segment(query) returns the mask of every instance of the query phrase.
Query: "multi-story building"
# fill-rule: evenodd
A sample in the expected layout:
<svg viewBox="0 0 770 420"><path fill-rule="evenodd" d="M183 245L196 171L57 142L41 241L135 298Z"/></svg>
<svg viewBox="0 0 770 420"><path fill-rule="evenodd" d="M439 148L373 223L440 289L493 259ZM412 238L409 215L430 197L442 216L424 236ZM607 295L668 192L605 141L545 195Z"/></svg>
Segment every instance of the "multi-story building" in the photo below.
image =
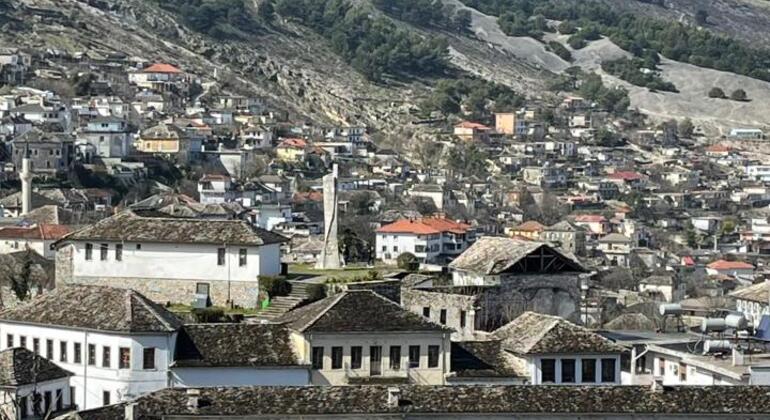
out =
<svg viewBox="0 0 770 420"><path fill-rule="evenodd" d="M187 304L201 300L224 306L230 304L252 308L257 306L260 276L273 276L281 273L280 246L286 238L239 220L203 219L160 217L143 217L130 209L68 235L54 245L57 249L57 283L90 284L132 288L159 302L173 302Z"/></svg>
<svg viewBox="0 0 770 420"><path fill-rule="evenodd" d="M431 217L419 219L402 219L390 224L383 226L376 231L376 254L378 259L393 264L402 253L411 253L422 263L433 263L438 262L442 259L450 259L458 255L468 248L476 239L475 230L469 225L460 223L441 217Z"/></svg>
<svg viewBox="0 0 770 420"><path fill-rule="evenodd" d="M93 156L109 158L120 158L128 156L131 152L132 140L128 129L127 122L123 119L111 116L98 117L89 121L86 126L77 133L77 142L80 148L85 149L82 153L88 161Z"/></svg>
<svg viewBox="0 0 770 420"><path fill-rule="evenodd" d="M37 175L44 175L51 176L65 173L69 170L74 158L74 140L71 135L63 133L48 133L36 128L12 139L13 161L16 168L22 168L22 161L26 156L30 159L33 173Z"/></svg>
<svg viewBox="0 0 770 420"><path fill-rule="evenodd" d="M344 385L389 383L398 382L425 385L443 385L450 371L451 330L402 308L397 304L371 291L347 291L286 313L277 320L281 323L286 323L292 332L291 339L301 362L311 364L312 385Z"/></svg>
<svg viewBox="0 0 770 420"><path fill-rule="evenodd" d="M7 419L19 419L42 418L48 415L54 417L66 410L74 408L70 394L71 390L69 378L74 374L61 368L51 361L46 359L22 346L8 348L0 352L0 413L0 418Z"/></svg>
<svg viewBox="0 0 770 420"><path fill-rule="evenodd" d="M220 204L233 201L236 197L236 193L232 186L231 178L225 175L211 174L206 174L198 182L199 201L203 204Z"/></svg>

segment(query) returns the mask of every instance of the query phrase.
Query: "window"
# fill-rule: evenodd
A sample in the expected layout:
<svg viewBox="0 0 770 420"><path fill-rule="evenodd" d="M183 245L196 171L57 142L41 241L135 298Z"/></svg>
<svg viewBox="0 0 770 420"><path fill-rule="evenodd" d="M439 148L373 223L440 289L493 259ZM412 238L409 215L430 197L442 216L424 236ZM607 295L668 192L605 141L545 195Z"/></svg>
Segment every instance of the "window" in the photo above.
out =
<svg viewBox="0 0 770 420"><path fill-rule="evenodd" d="M109 245L107 244L101 244L100 247L100 259L101 261L105 261L108 259L108 255Z"/></svg>
<svg viewBox="0 0 770 420"><path fill-rule="evenodd" d="M92 260L93 256L92 257L93 251L93 245L89 243L86 243L85 246L85 260Z"/></svg>
<svg viewBox="0 0 770 420"><path fill-rule="evenodd" d="M336 346L331 348L332 369L342 369L343 349L344 348Z"/></svg>
<svg viewBox="0 0 770 420"><path fill-rule="evenodd" d="M382 346L370 346L370 376L380 376L382 372Z"/></svg>
<svg viewBox="0 0 770 420"><path fill-rule="evenodd" d="M466 326L466 318L467 314L466 311L461 310L460 313L460 328L465 328Z"/></svg>
<svg viewBox="0 0 770 420"><path fill-rule="evenodd" d="M19 399L19 401L20 417L23 418L27 417L29 415L28 406L28 398L29 397L25 396Z"/></svg>
<svg viewBox="0 0 770 420"><path fill-rule="evenodd" d="M351 349L351 369L360 369L362 365L362 346L352 346Z"/></svg>
<svg viewBox="0 0 770 420"><path fill-rule="evenodd" d="M142 249L142 245L140 244L136 244L136 250L140 250Z"/></svg>
<svg viewBox="0 0 770 420"><path fill-rule="evenodd" d="M123 347L119 347L119 369L130 369L130 348Z"/></svg>
<svg viewBox="0 0 770 420"><path fill-rule="evenodd" d="M60 341L60 359L59 357L60 362L68 362L67 347L67 342L65 341Z"/></svg>
<svg viewBox="0 0 770 420"><path fill-rule="evenodd" d="M14 338L13 334L7 334L6 341L6 347L8 348L12 348L14 345Z"/></svg>
<svg viewBox="0 0 770 420"><path fill-rule="evenodd" d="M143 351L143 369L148 370L155 369L155 348L144 348Z"/></svg>
<svg viewBox="0 0 770 420"><path fill-rule="evenodd" d="M415 248L415 252L418 253L424 253L426 250L426 246L424 245L416 245Z"/></svg>
<svg viewBox="0 0 770 420"><path fill-rule="evenodd" d="M19 347L26 348L27 341L26 336L20 336L19 339L20 340Z"/></svg>
<svg viewBox="0 0 770 420"><path fill-rule="evenodd" d="M56 392L56 404L55 402L56 407L56 411L58 412L63 410L63 394L61 389L57 389Z"/></svg>
<svg viewBox="0 0 770 420"><path fill-rule="evenodd" d="M602 359L601 362L602 371L601 374L601 381L604 383L615 382L616 370L616 359Z"/></svg>
<svg viewBox="0 0 770 420"><path fill-rule="evenodd" d="M240 249L239 250L239 267L243 267L247 265L247 249L243 248L242 248Z"/></svg>
<svg viewBox="0 0 770 420"><path fill-rule="evenodd" d="M409 360L409 368L420 368L420 345L413 345L409 347L408 352Z"/></svg>
<svg viewBox="0 0 770 420"><path fill-rule="evenodd" d="M658 372L659 376L665 376L665 359L661 358L659 358L659 370Z"/></svg>
<svg viewBox="0 0 770 420"><path fill-rule="evenodd" d="M226 252L225 248L218 248L217 253L217 263L220 267L225 265L225 252Z"/></svg>
<svg viewBox="0 0 770 420"><path fill-rule="evenodd" d="M110 405L110 392L108 391L103 391L102 395L103 405L105 406Z"/></svg>
<svg viewBox="0 0 770 420"><path fill-rule="evenodd" d="M116 244L115 247L115 260L118 261L122 261L123 244Z"/></svg>
<svg viewBox="0 0 770 420"><path fill-rule="evenodd" d="M96 365L96 346L92 344L88 344L88 365Z"/></svg>
<svg viewBox="0 0 770 420"><path fill-rule="evenodd" d="M106 368L110 368L111 364L110 358L111 354L110 355L111 351L110 347L104 346L103 345L102 362L102 367Z"/></svg>
<svg viewBox="0 0 770 420"><path fill-rule="evenodd" d="M427 318L430 318L430 307L423 307L423 316Z"/></svg>
<svg viewBox="0 0 770 420"><path fill-rule="evenodd" d="M541 359L541 383L556 383L556 374L555 370L556 364L556 359Z"/></svg>
<svg viewBox="0 0 770 420"><path fill-rule="evenodd" d="M596 359L581 359L581 383L592 383L596 382Z"/></svg>
<svg viewBox="0 0 770 420"><path fill-rule="evenodd" d="M33 353L38 354L40 354L40 340L37 338L33 338L32 343L33 341Z"/></svg>
<svg viewBox="0 0 770 420"><path fill-rule="evenodd" d="M54 356L54 344L53 340L47 338L46 343L46 356L49 360L53 360Z"/></svg>
<svg viewBox="0 0 770 420"><path fill-rule="evenodd" d="M312 369L323 369L323 365L324 347L312 347Z"/></svg>
<svg viewBox="0 0 770 420"><path fill-rule="evenodd" d="M679 368L679 376L680 382L687 382L687 365L682 363L680 363Z"/></svg>
<svg viewBox="0 0 770 420"><path fill-rule="evenodd" d="M82 363L82 356L81 351L82 353L81 343L80 343L75 342L73 346L73 363L78 364Z"/></svg>
<svg viewBox="0 0 770 420"><path fill-rule="evenodd" d="M393 250L394 252L398 252L398 246L393 246Z"/></svg>
<svg viewBox="0 0 770 420"><path fill-rule="evenodd" d="M576 379L576 374L575 370L576 366L576 362L575 359L561 359L562 366L561 375L561 383L574 383Z"/></svg>
<svg viewBox="0 0 770 420"><path fill-rule="evenodd" d="M440 312L440 323L443 325L447 324L446 323L447 310L445 309L441 309Z"/></svg>
<svg viewBox="0 0 770 420"><path fill-rule="evenodd" d="M438 346L432 345L434 346L428 346L428 368L434 368L438 367L439 363L439 346Z"/></svg>
<svg viewBox="0 0 770 420"><path fill-rule="evenodd" d="M45 391L44 394L43 408L44 412L48 412L50 409L52 405L52 392L50 391Z"/></svg>

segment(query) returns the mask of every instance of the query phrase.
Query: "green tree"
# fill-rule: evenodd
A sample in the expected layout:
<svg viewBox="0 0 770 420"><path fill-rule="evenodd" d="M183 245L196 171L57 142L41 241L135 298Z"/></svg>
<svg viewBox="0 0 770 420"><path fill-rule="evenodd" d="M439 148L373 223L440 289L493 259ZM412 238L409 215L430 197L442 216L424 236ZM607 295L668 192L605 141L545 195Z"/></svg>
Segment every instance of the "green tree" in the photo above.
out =
<svg viewBox="0 0 770 420"><path fill-rule="evenodd" d="M699 25L704 26L707 24L708 16L709 16L707 11L702 9L700 9L696 11L695 16L695 22Z"/></svg>
<svg viewBox="0 0 770 420"><path fill-rule="evenodd" d="M11 286L17 299L20 301L25 301L30 297L30 293L32 281L32 268L33 262L28 252L23 260L20 272L16 274L12 277L12 282Z"/></svg>
<svg viewBox="0 0 770 420"><path fill-rule="evenodd" d="M726 94L725 93L721 88L717 87L713 87L708 93L709 98L718 98L722 99L726 98Z"/></svg>
<svg viewBox="0 0 770 420"><path fill-rule="evenodd" d="M405 252L400 254L397 258L397 265L400 269L408 271L416 271L419 265L417 258L413 253Z"/></svg>
<svg viewBox="0 0 770 420"><path fill-rule="evenodd" d="M742 89L737 89L731 93L730 98L735 101L744 101L748 100L746 92Z"/></svg>
<svg viewBox="0 0 770 420"><path fill-rule="evenodd" d="M558 25L557 29L560 34L567 35L571 35L575 33L577 29L576 27L571 21L565 20Z"/></svg>
<svg viewBox="0 0 770 420"><path fill-rule="evenodd" d="M694 126L692 122L689 118L685 118L685 119L678 123L678 133L681 137L686 138L690 138L693 134L694 130Z"/></svg>
<svg viewBox="0 0 770 420"><path fill-rule="evenodd" d="M274 0L262 0L258 7L257 11L258 15L263 21L268 23L272 22L275 16L275 11Z"/></svg>

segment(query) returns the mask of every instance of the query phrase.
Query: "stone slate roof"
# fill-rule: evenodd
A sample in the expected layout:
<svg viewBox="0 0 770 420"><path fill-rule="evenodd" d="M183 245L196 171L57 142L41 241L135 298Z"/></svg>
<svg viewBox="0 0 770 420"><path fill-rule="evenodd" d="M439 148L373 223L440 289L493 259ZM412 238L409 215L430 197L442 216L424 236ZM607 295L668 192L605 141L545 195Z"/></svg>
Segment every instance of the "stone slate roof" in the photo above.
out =
<svg viewBox="0 0 770 420"><path fill-rule="evenodd" d="M647 386L431 386L408 385L399 386L400 393L398 404L388 404L388 386L362 386L201 388L198 406L189 406L188 389L171 388L158 391L139 398L135 402L134 412L137 420L153 420L172 415L189 417L218 416L240 417L255 416L326 416L333 418L346 414L362 417L381 415L399 416L409 414L441 415L467 413L508 415L513 414L572 415L601 413L632 415L641 418L669 415L712 416L719 418L744 415L765 415L770 413L770 386L687 386L669 387L656 391ZM122 417L123 411L115 405L69 415L68 419L95 420L112 420Z"/></svg>
<svg viewBox="0 0 770 420"><path fill-rule="evenodd" d="M50 381L68 377L74 374L61 368L51 361L40 356L25 348L18 347L0 351L0 388L5 387L14 387Z"/></svg>
<svg viewBox="0 0 770 420"><path fill-rule="evenodd" d="M0 206L10 209L15 208L22 208L22 192L19 191L0 199ZM58 203L34 191L31 194L31 208L35 209L43 206L54 205L58 205Z"/></svg>
<svg viewBox="0 0 770 420"><path fill-rule="evenodd" d="M290 341L289 331L285 326L272 324L195 324L184 326L178 336L175 352L175 367L263 367L294 366L299 364Z"/></svg>
<svg viewBox="0 0 770 420"><path fill-rule="evenodd" d="M481 237L470 247L457 258L448 265L452 269L472 272L487 275L493 275L505 272L527 256L543 248L560 257L566 262L570 270L580 272L586 271L577 259L573 256L549 245L541 242L529 241L503 237Z"/></svg>
<svg viewBox="0 0 770 420"><path fill-rule="evenodd" d="M427 319L404 309L399 305L371 291L365 290L347 291L321 300L300 308L288 312L277 319L278 323L286 323L291 329L303 332L401 332L412 331L446 331L446 328L431 322Z"/></svg>
<svg viewBox="0 0 770 420"><path fill-rule="evenodd" d="M452 342L451 355L451 371L458 377L476 378L483 377L512 377L527 376L526 372L518 372L514 363L508 357L502 348L500 340L491 340L487 341L472 341Z"/></svg>
<svg viewBox="0 0 770 420"><path fill-rule="evenodd" d="M767 303L770 297L768 294L770 293L768 286L766 282L762 282L734 291L729 295L737 299L746 300L756 302Z"/></svg>
<svg viewBox="0 0 770 420"><path fill-rule="evenodd" d="M519 355L578 353L602 354L623 352L624 348L601 336L581 326L576 325L560 317L532 312L525 312L514 320L494 331L491 335L496 339L503 340L503 349Z"/></svg>
<svg viewBox="0 0 770 420"><path fill-rule="evenodd" d="M58 287L50 292L40 295L29 301L13 308L0 311L0 321L30 324L34 324L113 332L146 333L165 333L176 331L181 325L180 321L169 311L134 290L100 286L69 285Z"/></svg>
<svg viewBox="0 0 770 420"><path fill-rule="evenodd" d="M284 237L252 225L245 221L239 220L223 220L150 217L141 217L129 209L117 215L102 220L90 226L66 236L62 241L115 241L138 242L216 244L256 246L281 243L287 241Z"/></svg>

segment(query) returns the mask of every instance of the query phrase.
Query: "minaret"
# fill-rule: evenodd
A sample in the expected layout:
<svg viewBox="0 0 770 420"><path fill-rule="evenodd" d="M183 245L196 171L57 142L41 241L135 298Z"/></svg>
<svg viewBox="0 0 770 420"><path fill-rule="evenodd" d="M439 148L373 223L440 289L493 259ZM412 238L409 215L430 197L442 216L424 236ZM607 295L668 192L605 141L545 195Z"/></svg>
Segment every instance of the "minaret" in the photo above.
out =
<svg viewBox="0 0 770 420"><path fill-rule="evenodd" d="M20 178L22 186L22 208L21 215L27 215L31 210L31 205L32 183L31 163L29 158L25 156L22 161L22 171L20 175Z"/></svg>
<svg viewBox="0 0 770 420"><path fill-rule="evenodd" d="M316 268L321 269L338 269L342 267L342 263L339 251L338 238L338 199L337 192L338 166L334 163L332 173L323 177L324 222L324 245L320 256L316 264Z"/></svg>

